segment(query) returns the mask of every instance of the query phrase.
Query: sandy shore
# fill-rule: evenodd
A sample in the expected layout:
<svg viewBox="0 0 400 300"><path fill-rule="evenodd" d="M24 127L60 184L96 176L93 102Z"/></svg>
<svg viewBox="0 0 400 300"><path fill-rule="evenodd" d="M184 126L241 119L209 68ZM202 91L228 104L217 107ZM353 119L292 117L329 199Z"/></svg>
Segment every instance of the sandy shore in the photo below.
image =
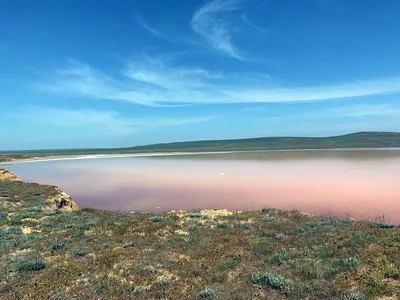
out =
<svg viewBox="0 0 400 300"><path fill-rule="evenodd" d="M146 157L169 156L192 155L226 154L233 153L249 153L272 152L288 152L323 151L392 151L400 151L400 147L393 147L391 148L341 148L319 149L295 149L273 150L260 150L238 151L229 151L195 152L162 152L140 153L116 154L104 154L82 155L72 155L46 156L34 157L23 159L17 159L9 161L0 162L0 166L3 165L7 165L19 163L28 163L50 161L75 160L84 159L118 158L131 157Z"/></svg>

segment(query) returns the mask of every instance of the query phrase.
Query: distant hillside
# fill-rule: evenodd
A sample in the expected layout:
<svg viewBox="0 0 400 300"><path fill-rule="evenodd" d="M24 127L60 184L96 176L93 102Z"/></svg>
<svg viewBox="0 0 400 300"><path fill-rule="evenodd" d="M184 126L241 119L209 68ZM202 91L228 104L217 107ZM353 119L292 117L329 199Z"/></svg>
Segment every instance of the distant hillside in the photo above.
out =
<svg viewBox="0 0 400 300"><path fill-rule="evenodd" d="M72 149L50 150L22 151L14 151L0 152L0 161L42 156L77 155L106 154L148 153L151 152L198 152L221 151L243 151L266 150L310 149L358 148L400 147L400 133L394 132L361 132L345 135L329 137L269 137L227 140L215 140L197 141L179 142L147 145L124 148L102 149Z"/></svg>
<svg viewBox="0 0 400 300"><path fill-rule="evenodd" d="M147 152L149 151L153 152L158 151L162 152L185 151L239 151L262 150L275 150L298 149L319 149L342 148L368 148L391 147L400 147L400 133L394 132L360 132L346 135L327 137L269 137L244 139L224 140L196 141L168 143L139 146L129 148L124 150Z"/></svg>

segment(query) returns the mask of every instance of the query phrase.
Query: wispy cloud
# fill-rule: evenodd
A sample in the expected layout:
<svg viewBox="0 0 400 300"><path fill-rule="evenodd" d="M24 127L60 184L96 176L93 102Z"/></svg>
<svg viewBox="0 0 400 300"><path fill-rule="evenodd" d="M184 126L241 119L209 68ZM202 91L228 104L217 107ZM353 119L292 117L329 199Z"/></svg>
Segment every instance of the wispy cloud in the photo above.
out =
<svg viewBox="0 0 400 300"><path fill-rule="evenodd" d="M294 87L279 85L268 76L256 73L224 73L220 70L212 71L202 68L190 68L185 66L177 65L170 61L166 61L161 57L150 57L146 56L129 62L118 74L108 74L84 64L70 62L67 67L56 71L50 78L36 85L39 90L47 92L60 94L64 96L85 97L108 100L125 101L148 106L160 106L192 104L254 103L304 102L387 94L400 94L400 78L396 77L355 81L328 85L310 86L298 86Z"/></svg>
<svg viewBox="0 0 400 300"><path fill-rule="evenodd" d="M151 27L145 22L143 18L136 14L134 16L138 24L141 26L151 34L155 36L163 39L169 42L173 42L176 41L172 38L163 33L158 30Z"/></svg>
<svg viewBox="0 0 400 300"><path fill-rule="evenodd" d="M232 25L227 21L227 17L223 14L239 9L238 5L242 0L214 0L209 2L197 10L192 17L191 24L192 29L203 38L205 42L209 44L213 48L231 57L241 60L245 59L232 41Z"/></svg>
<svg viewBox="0 0 400 300"><path fill-rule="evenodd" d="M242 20L253 28L257 31L258 31L260 35L264 35L267 34L267 30L266 30L253 22L244 14L241 15Z"/></svg>

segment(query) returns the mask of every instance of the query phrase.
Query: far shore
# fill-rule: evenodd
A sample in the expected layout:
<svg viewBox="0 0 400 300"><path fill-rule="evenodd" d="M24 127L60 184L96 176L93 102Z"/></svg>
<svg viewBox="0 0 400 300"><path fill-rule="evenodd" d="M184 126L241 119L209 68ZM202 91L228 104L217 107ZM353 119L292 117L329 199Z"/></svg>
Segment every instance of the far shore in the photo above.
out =
<svg viewBox="0 0 400 300"><path fill-rule="evenodd" d="M147 152L112 154L99 154L81 155L77 154L65 155L57 155L41 156L26 158L14 158L8 161L0 161L0 165L7 165L19 163L28 163L50 161L75 160L84 159L120 158L129 157L146 157L169 156L199 155L221 154L242 153L288 152L292 152L331 151L400 151L400 147L377 147L373 148L341 148L311 149L299 149L265 150L256 150L234 151L213 151L191 152Z"/></svg>

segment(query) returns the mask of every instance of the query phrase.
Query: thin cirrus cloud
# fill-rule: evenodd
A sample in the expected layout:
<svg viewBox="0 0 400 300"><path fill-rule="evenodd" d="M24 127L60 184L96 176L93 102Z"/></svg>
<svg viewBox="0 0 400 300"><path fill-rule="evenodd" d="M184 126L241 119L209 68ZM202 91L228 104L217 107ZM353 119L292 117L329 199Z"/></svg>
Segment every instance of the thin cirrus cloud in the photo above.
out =
<svg viewBox="0 0 400 300"><path fill-rule="evenodd" d="M119 74L114 75L103 72L87 65L71 61L66 68L56 70L51 78L34 86L41 91L75 97L84 97L107 100L124 101L147 106L168 106L194 104L254 103L306 102L374 95L393 94L400 93L400 77L392 77L377 79L364 80L328 85L290 87L275 84L266 74L248 73L244 74L236 73L225 73L221 71L212 71L201 68L191 68L170 62L165 62L161 56L154 58L146 56L140 59L129 61Z"/></svg>
<svg viewBox="0 0 400 300"><path fill-rule="evenodd" d="M225 19L227 13L239 9L240 0L215 0L205 4L194 13L190 23L191 27L197 34L201 36L204 41L213 48L218 51L233 58L241 60L245 60L245 58L234 44L232 38L232 25Z"/></svg>
<svg viewBox="0 0 400 300"><path fill-rule="evenodd" d="M155 36L163 39L169 42L173 42L176 40L163 33L156 29L149 26L147 22L145 22L145 20L137 14L135 14L134 17L138 24L151 34Z"/></svg>

